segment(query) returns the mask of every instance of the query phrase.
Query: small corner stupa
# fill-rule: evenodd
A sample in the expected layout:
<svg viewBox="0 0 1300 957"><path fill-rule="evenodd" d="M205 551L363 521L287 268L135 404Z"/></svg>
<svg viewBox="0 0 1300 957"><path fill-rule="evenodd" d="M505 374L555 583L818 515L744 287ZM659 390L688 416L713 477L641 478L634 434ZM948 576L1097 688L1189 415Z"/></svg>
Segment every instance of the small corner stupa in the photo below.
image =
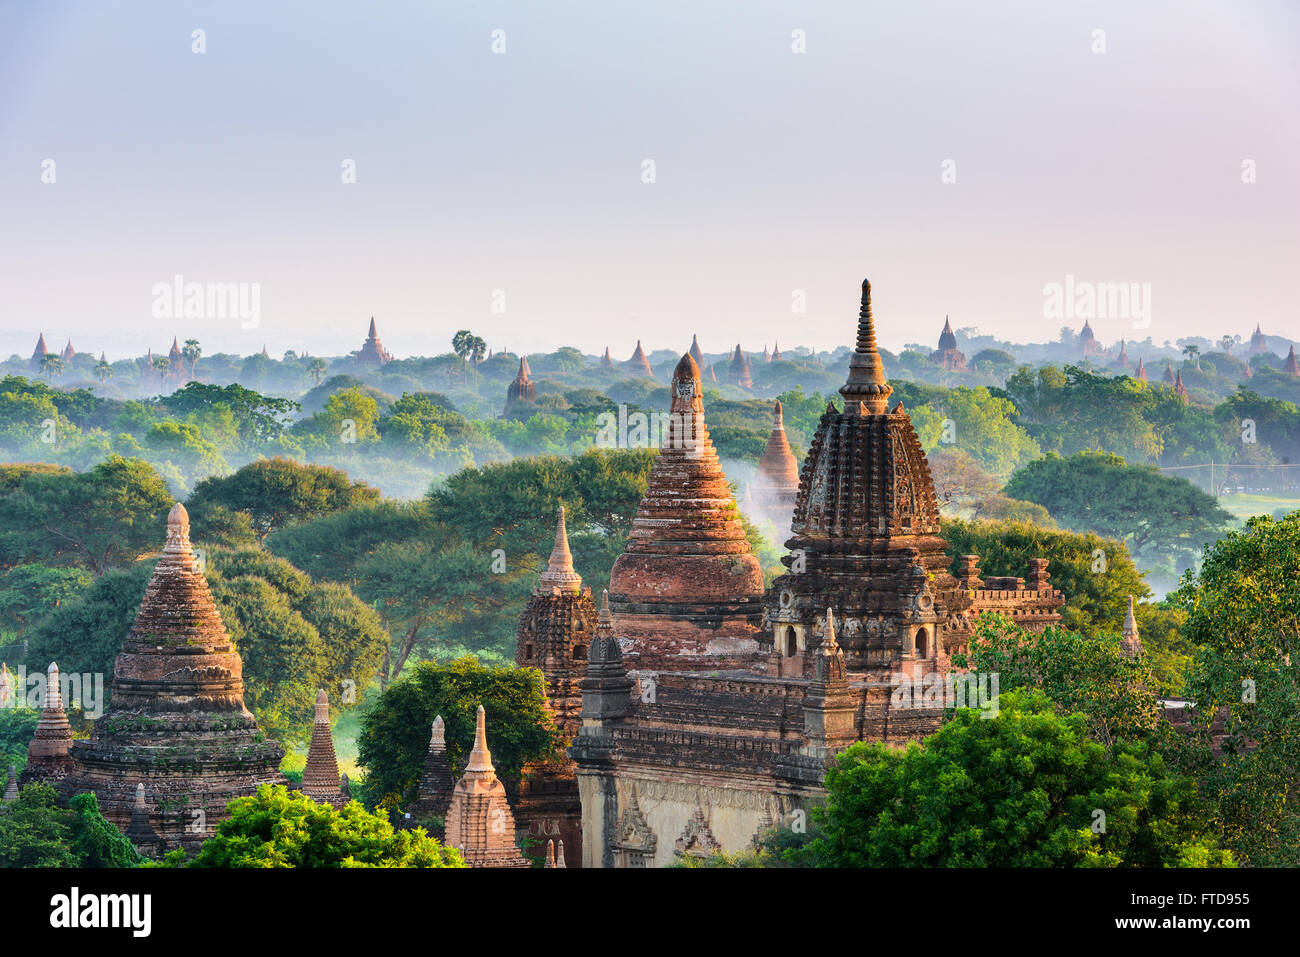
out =
<svg viewBox="0 0 1300 957"><path fill-rule="evenodd" d="M316 697L313 730L303 774L301 791L319 803L328 804L336 808L343 808L347 802L341 790L338 766L330 728L328 695L320 688Z"/></svg>
<svg viewBox="0 0 1300 957"><path fill-rule="evenodd" d="M682 670L736 665L735 658L757 652L756 632L762 618L763 579L757 557L751 553L738 508L705 424L700 371L689 354L682 356L673 374L667 436L662 441L625 548L613 566L609 585L610 601L631 650L641 654L636 668Z"/></svg>
<svg viewBox="0 0 1300 957"><path fill-rule="evenodd" d="M464 773L455 786L446 819L444 844L459 850L468 866L487 868L531 868L531 861L522 855L515 843L515 824L504 786L496 775L486 740L484 707L477 708L475 742Z"/></svg>
<svg viewBox="0 0 1300 957"><path fill-rule="evenodd" d="M60 688L60 673L56 663L52 662L47 670L43 708L28 749L28 762L21 779L23 785L40 780L56 786L67 777L72 768L72 762L69 754L73 741L73 735L65 711Z"/></svg>
<svg viewBox="0 0 1300 957"><path fill-rule="evenodd" d="M261 784L285 784L278 769L284 750L265 736L244 704L241 658L231 642L190 544L188 514L178 502L167 516L167 541L143 596L137 618L115 661L110 707L95 723L90 739L72 743L72 768L62 790L67 796L94 791L104 816L123 830L130 824L137 785L143 782L156 803L156 831L167 848L196 849L225 817L228 801L253 794Z"/></svg>
<svg viewBox="0 0 1300 957"><path fill-rule="evenodd" d="M125 832L126 836L139 853L148 857L157 857L162 849L161 840L153 827L147 803L144 783L138 783L136 787L130 822Z"/></svg>
<svg viewBox="0 0 1300 957"><path fill-rule="evenodd" d="M432 723L431 735L424 768L417 790L417 799L409 809L413 818L421 818L446 815L454 788L454 783L447 756L445 738L445 725L442 715L437 715Z"/></svg>

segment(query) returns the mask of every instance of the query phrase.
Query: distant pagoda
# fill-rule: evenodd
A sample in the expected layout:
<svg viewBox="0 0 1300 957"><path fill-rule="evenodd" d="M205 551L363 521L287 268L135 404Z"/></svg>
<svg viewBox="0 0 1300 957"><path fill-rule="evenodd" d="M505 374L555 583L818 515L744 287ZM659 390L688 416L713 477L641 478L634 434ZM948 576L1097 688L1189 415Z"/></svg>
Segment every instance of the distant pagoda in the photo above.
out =
<svg viewBox="0 0 1300 957"><path fill-rule="evenodd" d="M1162 379L1165 384L1173 385L1175 380L1172 364L1167 358L1166 363L1166 367Z"/></svg>
<svg viewBox="0 0 1300 957"><path fill-rule="evenodd" d="M636 668L704 667L757 650L755 633L762 616L763 579L757 557L751 553L739 511L706 426L699 368L689 355L681 357L672 378L668 434L661 444L624 550L613 566L609 583L610 603L630 650L641 654Z"/></svg>
<svg viewBox="0 0 1300 957"><path fill-rule="evenodd" d="M779 348L779 343L775 343L772 355L772 361L779 361L783 359L782 353Z"/></svg>
<svg viewBox="0 0 1300 957"><path fill-rule="evenodd" d="M1104 354L1105 350L1096 339L1095 334L1091 328L1089 321L1085 320L1084 326L1079 334L1078 343L1085 357L1098 356Z"/></svg>
<svg viewBox="0 0 1300 957"><path fill-rule="evenodd" d="M357 364L364 367L377 368L391 361L392 357L384 348L378 338L375 320L371 316L367 338L356 357Z"/></svg>
<svg viewBox="0 0 1300 957"><path fill-rule="evenodd" d="M1184 405L1189 403L1189 394L1181 378L1181 370L1178 370L1175 377L1173 388L1174 393L1181 399Z"/></svg>
<svg viewBox="0 0 1300 957"><path fill-rule="evenodd" d="M1136 372L1136 378L1144 382L1148 382L1149 378L1142 358L1140 356Z"/></svg>
<svg viewBox="0 0 1300 957"><path fill-rule="evenodd" d="M1284 365L1284 371L1293 376L1300 376L1300 366L1297 362L1294 345L1291 345L1289 352Z"/></svg>
<svg viewBox="0 0 1300 957"><path fill-rule="evenodd" d="M531 861L522 855L515 842L515 824L504 786L496 775L486 741L484 708L480 705L477 710L475 742L464 773L455 786L446 818L445 845L458 849L469 866L479 868L531 868Z"/></svg>
<svg viewBox="0 0 1300 957"><path fill-rule="evenodd" d="M757 494L758 505L776 521L778 527L788 526L799 487L799 475L798 464L791 449L784 429L782 405L778 399L774 405L772 430L766 447L758 463Z"/></svg>
<svg viewBox="0 0 1300 957"><path fill-rule="evenodd" d="M1253 355L1265 353L1269 351L1269 349L1266 336L1262 332L1260 325L1258 323L1249 340L1249 355Z"/></svg>
<svg viewBox="0 0 1300 957"><path fill-rule="evenodd" d="M43 333L41 333L29 363L32 369L38 371L40 370L44 357L49 354L49 350L45 341Z"/></svg>
<svg viewBox="0 0 1300 957"><path fill-rule="evenodd" d="M504 412L507 416L518 406L525 403L530 404L535 403L537 395L536 384L530 379L530 371L526 358L521 356L518 373L508 386Z"/></svg>
<svg viewBox="0 0 1300 957"><path fill-rule="evenodd" d="M737 344L727 373L727 383L750 390L753 386L752 369L749 360L742 350L740 344Z"/></svg>
<svg viewBox="0 0 1300 957"><path fill-rule="evenodd" d="M638 340L633 354L625 365L627 372L632 375L637 376L654 377L654 375L640 340Z"/></svg>
<svg viewBox="0 0 1300 957"><path fill-rule="evenodd" d="M932 364L939 365L947 371L966 371L967 367L966 356L957 348L957 342L948 317L945 315L945 324L941 332L936 351L932 352L929 359Z"/></svg>
<svg viewBox="0 0 1300 957"><path fill-rule="evenodd" d="M611 369L614 365L608 345L606 347L604 353L601 359L601 369Z"/></svg>
<svg viewBox="0 0 1300 957"><path fill-rule="evenodd" d="M316 696L313 730L303 774L301 791L319 803L329 804L337 808L345 807L350 798L342 792L336 755L333 743L329 719L329 701L325 691L321 688Z"/></svg>
<svg viewBox="0 0 1300 957"><path fill-rule="evenodd" d="M225 817L228 801L253 794L259 785L286 783L277 769L284 751L266 737L245 705L241 660L229 637L190 544L188 514L178 502L168 515L167 541L148 584L135 622L115 662L111 702L105 714L96 721L90 739L74 741L71 751L73 767L62 789L67 796L94 791L104 816L123 830L130 824L138 784L143 783L156 802L156 829L166 848L196 849Z"/></svg>
<svg viewBox="0 0 1300 957"><path fill-rule="evenodd" d="M1120 343L1118 357L1117 355L1116 363L1120 368L1127 369L1131 367L1131 363L1126 350L1126 341L1122 339Z"/></svg>
<svg viewBox="0 0 1300 957"><path fill-rule="evenodd" d="M704 364L704 358L698 342L697 336L693 334L691 346L689 350L689 354L699 367L703 368Z"/></svg>

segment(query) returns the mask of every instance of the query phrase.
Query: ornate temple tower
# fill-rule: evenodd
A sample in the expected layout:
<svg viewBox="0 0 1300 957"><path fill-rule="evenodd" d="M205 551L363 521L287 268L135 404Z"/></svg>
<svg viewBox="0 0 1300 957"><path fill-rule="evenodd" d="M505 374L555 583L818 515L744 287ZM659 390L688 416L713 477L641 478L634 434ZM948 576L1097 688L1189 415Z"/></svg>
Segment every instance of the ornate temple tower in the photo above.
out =
<svg viewBox="0 0 1300 957"><path fill-rule="evenodd" d="M740 344L737 344L726 376L727 382L742 388L749 389L753 388L752 370L749 360L742 350Z"/></svg>
<svg viewBox="0 0 1300 957"><path fill-rule="evenodd" d="M76 351L70 341L70 338L66 342L64 350L61 353L61 357L65 363L70 361L76 356Z"/></svg>
<svg viewBox="0 0 1300 957"><path fill-rule="evenodd" d="M27 765L21 777L21 784L44 781L57 787L68 775L72 769L72 762L69 754L73 741L73 735L65 712L60 686L60 673L56 663L51 662L47 670L45 693L42 711L28 749L29 756Z"/></svg>
<svg viewBox="0 0 1300 957"><path fill-rule="evenodd" d="M774 343L774 347L771 358L773 362L782 360L783 358L782 354L779 348L779 343Z"/></svg>
<svg viewBox="0 0 1300 957"><path fill-rule="evenodd" d="M756 485L756 505L781 528L787 526L797 497L799 482L798 464L791 449L784 429L782 405L778 399L774 405L772 430L766 447L759 461Z"/></svg>
<svg viewBox="0 0 1300 957"><path fill-rule="evenodd" d="M480 704L476 717L476 738L464 774L456 784L446 817L445 844L459 849L469 867L531 867L531 861L522 855L515 843L515 824L504 786L497 777L486 742L484 709Z"/></svg>
<svg viewBox="0 0 1300 957"><path fill-rule="evenodd" d="M733 666L757 652L756 634L762 613L763 580L757 556L752 555L735 501L705 425L700 373L695 361L685 354L674 370L667 436L661 445L625 549L613 566L609 587L611 607L619 620L626 650L640 656L629 663L634 668L680 670Z"/></svg>
<svg viewBox="0 0 1300 957"><path fill-rule="evenodd" d="M301 791L319 803L329 804L339 809L347 805L350 796L344 794L340 785L340 779L329 719L329 700L324 690L320 689L316 698L313 731L302 779Z"/></svg>
<svg viewBox="0 0 1300 957"><path fill-rule="evenodd" d="M543 674L548 707L568 744L577 734L581 725L581 681L585 675L589 650L599 617L590 592L574 568L567 538L564 507L559 506L553 550L519 622L516 649L516 666L538 668ZM532 762L522 768L517 816L519 825L538 843L559 838L577 854L581 852L581 809L574 765L566 756L555 760Z"/></svg>
<svg viewBox="0 0 1300 957"><path fill-rule="evenodd" d="M284 750L264 736L243 700L242 662L231 642L190 545L188 514L178 502L168 515L167 541L143 597L138 616L116 659L110 706L96 722L90 739L75 741L71 751L73 766L63 790L68 796L87 791L95 792L104 815L121 829L129 826L137 784L143 783L155 802L158 834L167 847L197 848L225 817L228 800L253 794L261 783L285 784L278 768Z"/></svg>
<svg viewBox="0 0 1300 957"><path fill-rule="evenodd" d="M626 370L629 375L654 378L654 374L644 351L640 340L638 339L635 351L625 365Z"/></svg>
<svg viewBox="0 0 1300 957"><path fill-rule="evenodd" d="M530 377L530 371L526 358L521 357L519 368L516 376L508 386L504 411L504 415L509 415L513 408L522 403L535 403L537 394L536 387Z"/></svg>

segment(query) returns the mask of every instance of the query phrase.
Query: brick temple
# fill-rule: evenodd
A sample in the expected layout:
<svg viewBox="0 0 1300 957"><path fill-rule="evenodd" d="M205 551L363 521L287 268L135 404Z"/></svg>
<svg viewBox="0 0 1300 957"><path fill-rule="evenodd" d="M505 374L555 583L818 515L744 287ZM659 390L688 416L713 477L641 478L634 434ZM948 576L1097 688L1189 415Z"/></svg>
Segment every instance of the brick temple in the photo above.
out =
<svg viewBox="0 0 1300 957"><path fill-rule="evenodd" d="M66 796L93 791L106 818L126 831L137 804L137 786L143 784L150 806L151 825L164 848L196 849L225 817L227 801L253 794L261 783L285 784L278 769L284 750L265 736L244 704L241 660L228 635L190 544L188 514L178 502L167 516L167 541L148 585L135 622L116 659L109 707L94 725L90 738L71 743L71 767L61 787Z"/></svg>
<svg viewBox="0 0 1300 957"><path fill-rule="evenodd" d="M764 591L728 523L730 496L708 453L692 460L671 442L661 449L627 549L615 565L610 590L612 616L600 615L582 686L582 727L572 747L583 811L583 867L663 866L679 856L743 850L772 828L798 820L823 795L824 772L837 753L858 740L902 744L935 731L943 709L892 693L903 682L934 680L950 670L950 656L966 646L975 616L996 609L1035 631L1058 621L1063 598L1049 583L1045 559L1031 559L1025 578L980 578L977 556L963 556L950 571L928 462L902 403L893 406L875 336L869 283L863 282L855 350L839 407L827 405L800 473L783 575ZM673 376L672 409L696 418L705 437L697 367L687 355ZM756 628L722 654L714 642L727 623L749 622L754 600L763 608Z"/></svg>

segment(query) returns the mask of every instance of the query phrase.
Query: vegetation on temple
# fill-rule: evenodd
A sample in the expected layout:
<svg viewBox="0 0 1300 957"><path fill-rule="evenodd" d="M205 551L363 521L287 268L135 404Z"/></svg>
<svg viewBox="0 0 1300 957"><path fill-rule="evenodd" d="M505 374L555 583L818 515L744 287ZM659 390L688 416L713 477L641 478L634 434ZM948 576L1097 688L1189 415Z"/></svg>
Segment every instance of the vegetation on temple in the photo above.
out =
<svg viewBox="0 0 1300 957"><path fill-rule="evenodd" d="M55 791L49 784L38 782L24 786L14 801L0 805L0 867L73 867L88 868L135 867L142 859L123 834L100 813L96 797L92 792L72 797L69 808L59 807Z"/></svg>

